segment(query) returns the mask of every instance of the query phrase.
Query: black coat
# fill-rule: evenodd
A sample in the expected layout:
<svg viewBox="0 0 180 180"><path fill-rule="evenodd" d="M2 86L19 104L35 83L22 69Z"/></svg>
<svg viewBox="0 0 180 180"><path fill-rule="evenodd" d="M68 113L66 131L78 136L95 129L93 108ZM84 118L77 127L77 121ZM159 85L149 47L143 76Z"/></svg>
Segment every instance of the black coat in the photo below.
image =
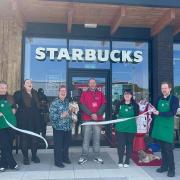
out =
<svg viewBox="0 0 180 180"><path fill-rule="evenodd" d="M33 91L33 95L30 100L30 106L27 106L25 102L25 98L23 98L23 90L15 92L14 96L15 102L18 106L18 108L16 114L17 121L17 125L19 128L32 131L36 133L40 133L40 116L39 105L37 101L38 98L37 93L35 90L31 90Z"/></svg>

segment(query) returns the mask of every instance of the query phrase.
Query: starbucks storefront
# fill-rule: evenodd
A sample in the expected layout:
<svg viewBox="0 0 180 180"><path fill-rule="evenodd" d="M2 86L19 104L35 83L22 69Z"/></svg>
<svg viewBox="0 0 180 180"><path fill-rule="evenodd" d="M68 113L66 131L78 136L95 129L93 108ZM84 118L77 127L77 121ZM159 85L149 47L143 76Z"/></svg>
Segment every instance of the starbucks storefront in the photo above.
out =
<svg viewBox="0 0 180 180"><path fill-rule="evenodd" d="M46 95L48 97L49 103L57 96L59 85L64 84L68 87L68 94L70 99L79 99L79 88L82 92L87 89L88 78L95 78L97 81L97 88L105 94L107 101L106 111L104 115L105 120L109 120L112 119L114 103L121 98L124 89L129 88L133 90L134 96L137 100L137 101L143 98L149 99L149 46L148 42L142 41L126 41L110 40L78 39L43 37L25 37L24 42L25 47L24 56L23 79L32 79L33 85L36 90L43 88ZM110 125L103 128L101 133L102 135L102 144L107 145L112 142L112 126ZM73 144L78 145L81 141L81 127L78 122L72 132L73 138ZM51 139L52 133L50 122L48 123L47 132L47 136ZM51 140L48 142L51 144Z"/></svg>

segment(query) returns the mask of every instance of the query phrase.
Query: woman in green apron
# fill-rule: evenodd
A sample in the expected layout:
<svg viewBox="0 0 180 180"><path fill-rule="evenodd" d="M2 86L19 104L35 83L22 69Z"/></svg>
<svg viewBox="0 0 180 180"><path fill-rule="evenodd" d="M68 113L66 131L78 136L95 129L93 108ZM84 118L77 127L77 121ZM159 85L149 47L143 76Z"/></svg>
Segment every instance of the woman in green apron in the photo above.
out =
<svg viewBox="0 0 180 180"><path fill-rule="evenodd" d="M170 94L171 90L171 86L169 83L165 82L161 84L161 86L162 96L158 99L156 107L158 109L153 112L154 116L155 115L152 132L151 136L158 141L161 147L162 164L160 168L157 169L157 172L160 173L168 171L167 176L170 177L174 177L175 175L175 171L174 156L173 151L174 131L174 117L176 113L179 106L179 102L178 98Z"/></svg>
<svg viewBox="0 0 180 180"><path fill-rule="evenodd" d="M133 142L134 136L137 131L136 123L136 119L134 117L138 115L139 113L139 106L133 99L133 95L132 91L128 89L129 90L125 90L123 95L123 99L117 103L116 107L115 114L117 114L117 118L132 118L128 120L121 122L115 124L116 135L117 143L117 147L119 159L118 167L129 167L130 162L130 158L132 153ZM124 162L123 160L124 152L126 147L126 157Z"/></svg>
<svg viewBox="0 0 180 180"><path fill-rule="evenodd" d="M0 147L1 151L0 168L0 172L4 171L8 168L17 170L18 168L18 166L16 162L13 157L12 152L13 141L14 137L14 133L12 129L7 125L3 116L1 115L4 115L9 122L13 125L16 126L16 119L13 113L13 110L15 114L15 106L13 102L13 97L7 94L7 86L6 82L1 81L0 84Z"/></svg>

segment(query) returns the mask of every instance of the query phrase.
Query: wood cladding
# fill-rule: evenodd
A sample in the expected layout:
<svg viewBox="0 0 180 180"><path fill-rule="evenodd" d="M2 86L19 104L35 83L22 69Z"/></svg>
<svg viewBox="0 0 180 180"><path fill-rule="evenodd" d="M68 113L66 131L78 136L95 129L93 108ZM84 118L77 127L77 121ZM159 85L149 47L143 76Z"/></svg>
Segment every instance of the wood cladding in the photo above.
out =
<svg viewBox="0 0 180 180"><path fill-rule="evenodd" d="M13 18L0 18L0 80L2 80L7 81L8 85L9 92L12 93L16 90L20 88L21 68L21 50L22 42L21 44L22 36L22 30L17 24Z"/></svg>

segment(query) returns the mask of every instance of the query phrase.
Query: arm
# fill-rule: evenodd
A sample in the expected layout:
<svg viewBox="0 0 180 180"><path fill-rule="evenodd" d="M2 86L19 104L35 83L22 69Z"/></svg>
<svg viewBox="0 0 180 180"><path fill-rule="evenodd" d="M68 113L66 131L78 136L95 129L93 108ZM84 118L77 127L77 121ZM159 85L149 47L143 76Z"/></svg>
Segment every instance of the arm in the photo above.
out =
<svg viewBox="0 0 180 180"><path fill-rule="evenodd" d="M13 96L15 104L17 105L20 104L21 98L21 92L20 91L16 91Z"/></svg>
<svg viewBox="0 0 180 180"><path fill-rule="evenodd" d="M97 115L103 115L103 114L105 111L105 104L103 104L100 108L97 113Z"/></svg>
<svg viewBox="0 0 180 180"><path fill-rule="evenodd" d="M115 105L115 108L114 115L118 115L119 114L120 102L119 100Z"/></svg>
<svg viewBox="0 0 180 180"><path fill-rule="evenodd" d="M134 106L134 110L135 116L138 116L139 114L139 106L135 101Z"/></svg>
<svg viewBox="0 0 180 180"><path fill-rule="evenodd" d="M60 115L58 111L58 107L55 101L51 103L53 104L50 105L49 113L50 111L49 116L50 120L52 124L52 125L55 129L58 128L58 125L60 121Z"/></svg>
<svg viewBox="0 0 180 180"><path fill-rule="evenodd" d="M101 93L101 106L97 112L96 114L99 115L103 115L103 114L105 111L105 107L106 101L105 97L103 93Z"/></svg>
<svg viewBox="0 0 180 180"><path fill-rule="evenodd" d="M92 113L84 104L80 104L80 107L82 111L89 115L93 114Z"/></svg>

